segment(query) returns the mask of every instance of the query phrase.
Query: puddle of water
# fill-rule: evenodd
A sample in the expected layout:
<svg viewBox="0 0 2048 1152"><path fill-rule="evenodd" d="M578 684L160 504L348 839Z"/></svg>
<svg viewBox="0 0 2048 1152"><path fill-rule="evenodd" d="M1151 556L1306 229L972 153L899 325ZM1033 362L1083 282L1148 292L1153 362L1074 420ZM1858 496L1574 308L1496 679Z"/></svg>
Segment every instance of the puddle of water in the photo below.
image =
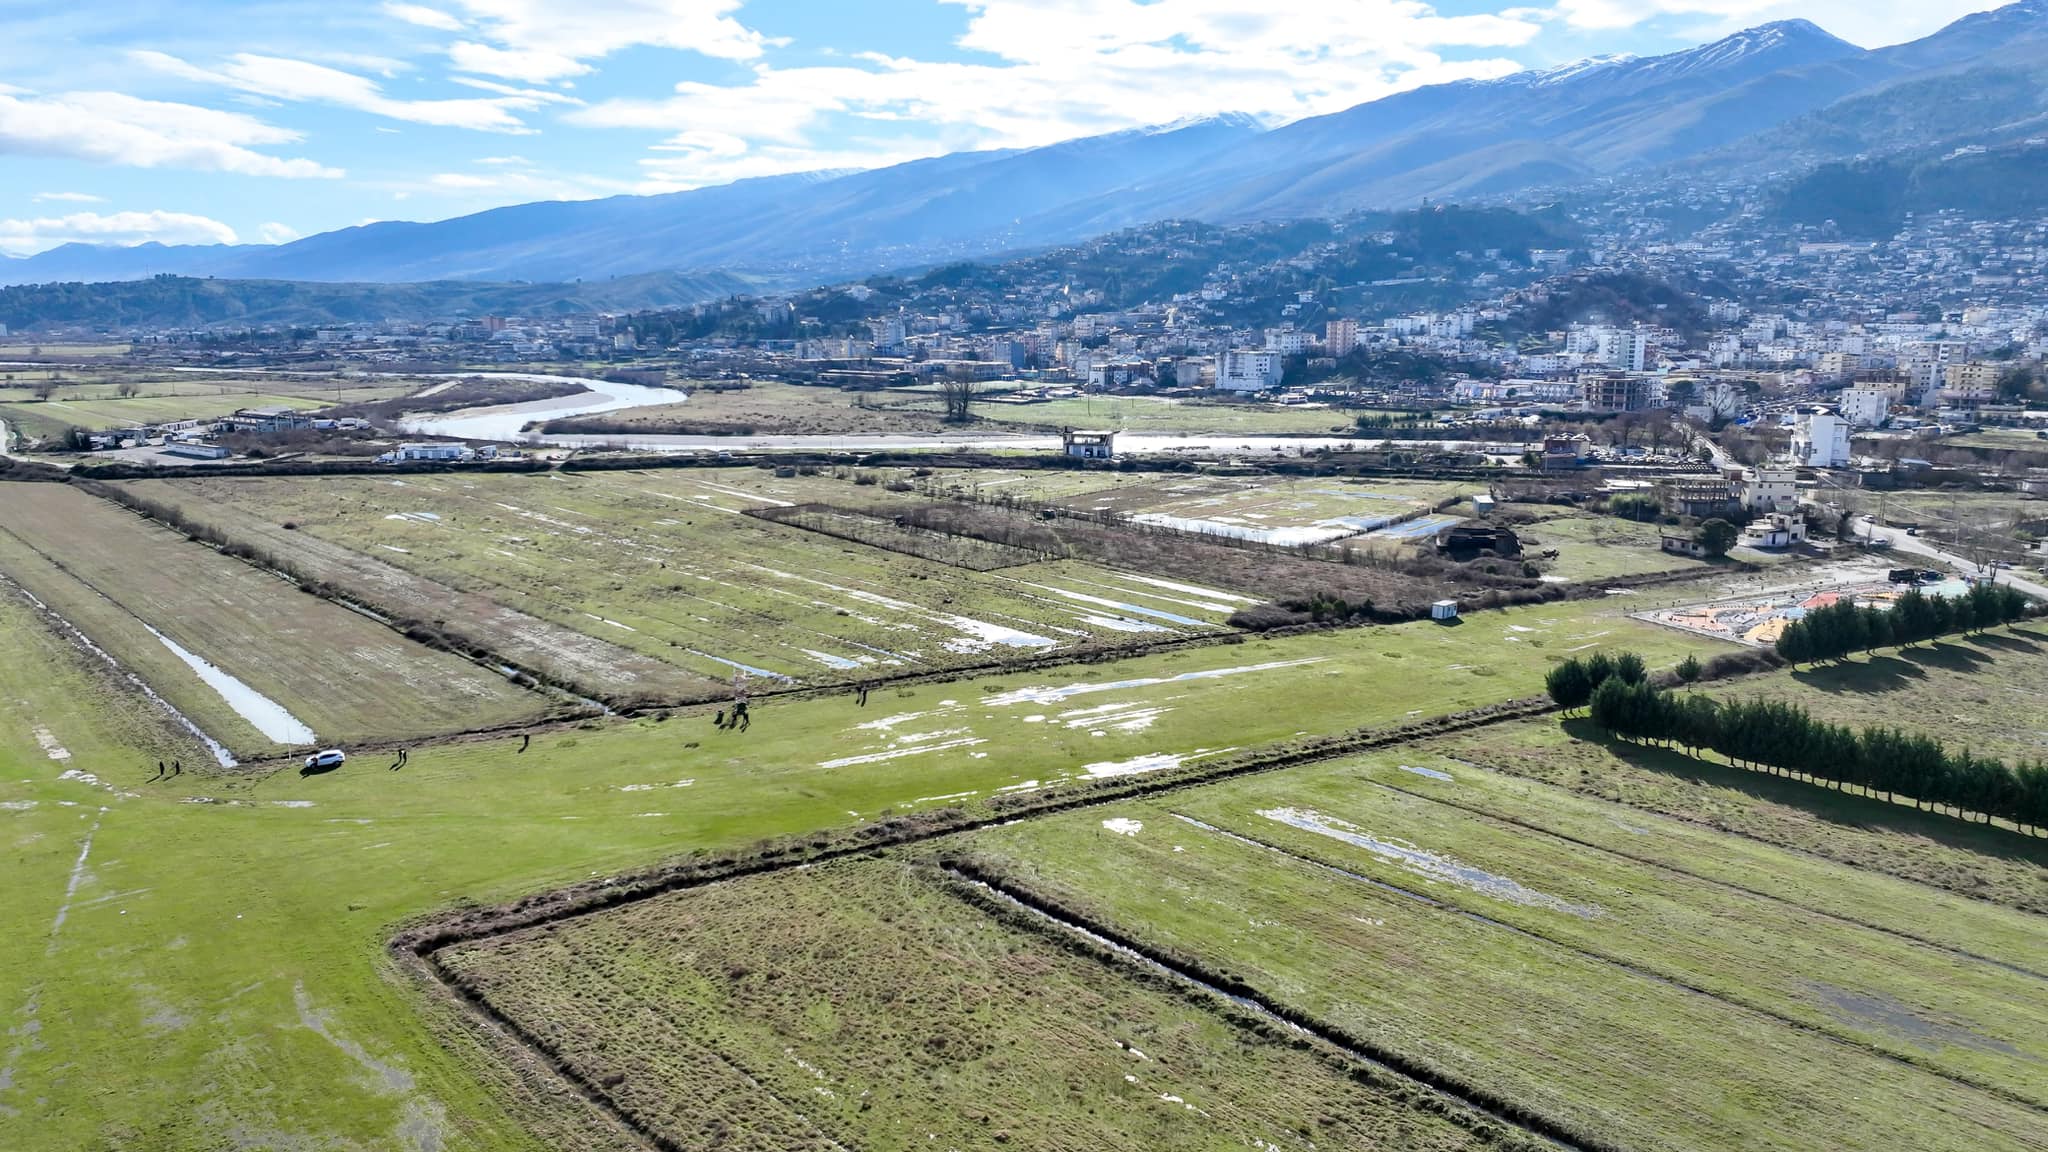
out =
<svg viewBox="0 0 2048 1152"><path fill-rule="evenodd" d="M1210 600L1253 604L1259 602L1254 598L1208 588L1143 576L1131 573L1118 572L1113 574L1117 580L1141 583Z"/></svg>
<svg viewBox="0 0 2048 1152"><path fill-rule="evenodd" d="M1404 842L1383 840L1367 835L1357 825L1310 810L1279 808L1258 811L1259 815L1273 821L1361 848L1428 880L1445 882L1494 898L1529 907L1541 907L1585 918L1604 914L1598 906L1577 904L1528 888L1511 879L1486 872L1449 857L1432 853Z"/></svg>
<svg viewBox="0 0 2048 1152"><path fill-rule="evenodd" d="M743 664L739 662L709 654L693 648L686 648L684 650L708 660L728 666L736 670L770 679L787 682L794 682L792 677Z"/></svg>
<svg viewBox="0 0 2048 1152"><path fill-rule="evenodd" d="M1144 622L1083 613L1076 616L1079 620L1097 628L1124 633L1162 633L1173 631L1162 625Z"/></svg>
<svg viewBox="0 0 2048 1152"><path fill-rule="evenodd" d="M1271 662L1254 665L1189 672L1170 677L1140 678L1112 682L1075 684L1057 687L1029 687L991 696L985 702L986 706L998 707L1024 703L1053 704L1081 695L1217 678L1303 666L1322 662L1324 658L1316 657L1296 660Z"/></svg>
<svg viewBox="0 0 2048 1152"><path fill-rule="evenodd" d="M310 745L319 740L312 729L290 714L284 707L262 695L225 671L184 648L151 626L144 624L145 628L219 694L232 709L268 739L283 745Z"/></svg>
<svg viewBox="0 0 2048 1152"><path fill-rule="evenodd" d="M958 739L934 743L927 743L880 752L845 757L821 762L817 767L831 769L882 762L910 756L979 745L987 742L984 738L967 737Z"/></svg>
<svg viewBox="0 0 2048 1152"><path fill-rule="evenodd" d="M1148 753L1124 760L1098 762L1082 766L1082 775L1089 779L1101 779L1170 770L1196 759L1224 754L1236 750L1233 748L1199 749L1186 753Z"/></svg>
<svg viewBox="0 0 2048 1152"><path fill-rule="evenodd" d="M25 598L67 634L74 643L101 660L174 720L207 749L221 768L238 767L238 762L226 747L206 733L193 721L165 699L140 677L91 640L85 633L30 592L1 573L0 588L11 589Z"/></svg>
<svg viewBox="0 0 2048 1152"><path fill-rule="evenodd" d="M1413 766L1404 764L1399 766L1402 771L1446 782L1454 782L1454 777L1450 774L1441 770L1420 766Z"/></svg>
<svg viewBox="0 0 2048 1152"><path fill-rule="evenodd" d="M1135 836L1141 832L1144 826L1142 821L1128 818L1113 818L1101 822L1104 829L1119 835Z"/></svg>
<svg viewBox="0 0 2048 1152"><path fill-rule="evenodd" d="M1055 587L1028 583L1026 586L1085 603L1198 628L1208 627L1207 622L1169 612Z"/></svg>
<svg viewBox="0 0 2048 1152"><path fill-rule="evenodd" d="M1887 996L1862 994L1825 983L1814 983L1812 987L1832 1014L1850 1026L1877 1032L1908 1042L1925 1051L1936 1052L1950 1045L2017 1057L2023 1054L2011 1044L1983 1036L1958 1024L1929 1018L1914 1011L1910 1006Z"/></svg>
<svg viewBox="0 0 2048 1152"><path fill-rule="evenodd" d="M803 649L804 654L830 668L844 670L856 669L862 667L862 661L815 650Z"/></svg>

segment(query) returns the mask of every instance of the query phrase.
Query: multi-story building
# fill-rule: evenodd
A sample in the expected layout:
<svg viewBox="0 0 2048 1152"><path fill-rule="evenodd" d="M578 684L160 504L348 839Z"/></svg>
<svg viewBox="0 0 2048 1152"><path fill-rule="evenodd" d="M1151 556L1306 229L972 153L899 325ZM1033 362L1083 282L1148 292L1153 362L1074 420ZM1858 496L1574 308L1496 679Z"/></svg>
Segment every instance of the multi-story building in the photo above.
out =
<svg viewBox="0 0 2048 1152"><path fill-rule="evenodd" d="M1649 343L1647 334L1637 330L1606 329L1600 333L1596 358L1608 366L1629 372L1642 372L1646 367Z"/></svg>
<svg viewBox="0 0 2048 1152"><path fill-rule="evenodd" d="M1581 372L1578 381L1584 410L1596 412L1624 412L1639 411L1649 407L1652 398L1648 378L1622 371Z"/></svg>
<svg viewBox="0 0 2048 1152"><path fill-rule="evenodd" d="M1216 388L1223 391L1244 392L1265 391L1279 386L1284 372L1283 356L1280 352L1266 349L1231 349L1219 353L1217 359Z"/></svg>
<svg viewBox="0 0 2048 1152"><path fill-rule="evenodd" d="M1284 356L1305 355L1312 349L1314 341L1310 332L1288 328L1265 329L1264 338L1266 350L1277 352Z"/></svg>
<svg viewBox="0 0 2048 1152"><path fill-rule="evenodd" d="M1798 503L1797 468L1789 465L1773 464L1750 469L1744 476L1739 486L1739 492L1742 505L1751 512L1762 513L1796 508Z"/></svg>
<svg viewBox="0 0 2048 1152"><path fill-rule="evenodd" d="M1858 388L1845 389L1839 396L1841 415L1852 427L1865 428L1881 427L1887 420L1892 397L1889 391L1879 388Z"/></svg>
<svg viewBox="0 0 2048 1152"><path fill-rule="evenodd" d="M1326 322L1325 328L1324 351L1327 356L1341 358L1349 355L1356 349L1358 325L1355 319L1334 319Z"/></svg>
<svg viewBox="0 0 2048 1152"><path fill-rule="evenodd" d="M1842 417L1831 413L1818 413L1804 417L1792 443L1793 456L1809 467L1828 468L1841 467L1850 463L1850 423Z"/></svg>

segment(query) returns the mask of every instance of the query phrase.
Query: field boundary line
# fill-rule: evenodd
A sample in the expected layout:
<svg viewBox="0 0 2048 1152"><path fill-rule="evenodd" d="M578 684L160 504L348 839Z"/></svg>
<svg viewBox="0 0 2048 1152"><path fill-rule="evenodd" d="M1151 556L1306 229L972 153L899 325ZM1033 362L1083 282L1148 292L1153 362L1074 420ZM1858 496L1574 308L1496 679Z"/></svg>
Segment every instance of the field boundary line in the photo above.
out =
<svg viewBox="0 0 2048 1152"><path fill-rule="evenodd" d="M1513 816L1492 812L1478 806L1415 792L1395 784L1374 780L1376 786L1410 797L1450 807L1486 819L1718 887L1790 907L1826 919L1896 937L1907 942L2048 982L2048 974L1906 932L1814 907L1734 882L1702 875L1671 864L1588 841ZM1992 904L1997 908L2031 918L2040 915L2005 905ZM1935 887L1938 892L1964 899L1963 894ZM1547 787L1558 787L1524 777L1514 778ZM1879 872L1875 874L1906 883L1915 882ZM1769 845L1783 851L1798 852L1791 848ZM1838 861L1826 861L1837 866L1851 867ZM1741 835L1716 829L1724 834Z"/></svg>
<svg viewBox="0 0 2048 1152"><path fill-rule="evenodd" d="M632 873L533 894L505 906L436 912L393 934L386 947L396 964L430 994L450 998L507 1062L553 1072L569 1090L642 1146L662 1152L683 1152L682 1147L639 1124L540 1040L457 980L436 958L440 950L579 919L680 891L924 843L1001 825L1150 796L1353 753L1530 717L1556 710L1549 700L1535 697L1384 729L1362 729L1301 748L1287 748L1225 761L1165 779L1122 781L970 818L959 809L943 809L927 818L900 817L830 837L814 834L763 844L751 853L697 861L670 862ZM1573 1143L1574 1152L1626 1152L1605 1146Z"/></svg>
<svg viewBox="0 0 2048 1152"><path fill-rule="evenodd" d="M1067 932L1109 947L1112 956L1128 965L1133 958L1237 1005L1270 1017L1353 1058L1392 1073L1492 1119L1574 1152L1624 1152L1624 1147L1575 1130L1570 1124L1528 1109L1433 1064L1364 1039L1267 994L1241 979L1207 970L1199 961L1173 954L1084 915L972 859L945 858L938 867L962 882L979 886L1032 912L1044 923L1055 924Z"/></svg>
<svg viewBox="0 0 2048 1152"><path fill-rule="evenodd" d="M1879 1058L1944 1080L1960 1087L1980 1091L2036 1112L2048 1114L2048 1105L2007 1088L1923 1063L1915 1059L1733 995L1716 992L1684 978L1554 937L1544 931L1503 921L1443 899L1433 897L1344 868L1308 851L1296 851L1236 830L1208 824L1172 811L1176 818L1313 868L1395 892L1442 912L1516 934L1568 953L1754 1016L1843 1047L1861 1050Z"/></svg>
<svg viewBox="0 0 2048 1152"><path fill-rule="evenodd" d="M1695 820L1685 815L1619 799L1611 800L1588 793L1574 793L1574 795L1583 795L1673 820L1708 831L1737 836L1752 842L1838 866L1885 877L2003 910L2022 914L2031 917L2042 917L2048 914L1974 895L1964 890L1944 887L1929 881L1882 870L1857 863L1833 858L1812 850L1788 844L1784 844L1733 828L1725 828ZM1790 777L1780 776L1773 773L1764 773L1714 761L1702 760L1700 762L1742 773L1762 775L1795 783L1807 783ZM1547 784L1552 787L1565 787L1505 769L1494 768L1467 762L1469 766L1477 767L1534 783ZM1856 795L1860 799L1866 799L1876 803L1884 803L1873 798L1856 793L1837 793L1845 795ZM2028 835L1999 825L1988 825L2016 835ZM1802 806L1784 802L1781 806L1806 811ZM1836 791L1815 786L1817 791L1826 793ZM1971 827L1987 827L1983 825L1961 822ZM1647 772L1655 772L1655 769L1641 769ZM1935 814L1945 816L1945 812Z"/></svg>

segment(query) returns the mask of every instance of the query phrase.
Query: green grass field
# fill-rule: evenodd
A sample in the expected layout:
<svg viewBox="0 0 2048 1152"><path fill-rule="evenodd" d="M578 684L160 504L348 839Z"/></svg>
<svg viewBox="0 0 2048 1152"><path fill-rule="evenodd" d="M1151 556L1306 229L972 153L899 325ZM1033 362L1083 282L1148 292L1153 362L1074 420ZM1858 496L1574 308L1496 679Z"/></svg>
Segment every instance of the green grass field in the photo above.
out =
<svg viewBox="0 0 2048 1152"><path fill-rule="evenodd" d="M952 667L1002 656L1083 651L1217 631L1242 601L1163 588L1093 565L1061 560L985 573L954 568L742 515L743 510L818 498L855 499L868 490L827 478L780 479L757 469L413 477L397 481L349 478L178 481L195 501L230 503L300 531L713 679L728 679L737 667L784 681L856 680L886 670Z"/></svg>
<svg viewBox="0 0 2048 1152"><path fill-rule="evenodd" d="M0 496L0 568L79 628L239 756L276 754L285 745L314 742L283 738L249 718L249 706L229 702L230 689L216 688L151 629L275 703L325 742L390 742L536 719L558 705L491 672L404 639L380 624L327 602L77 489L55 484L12 484Z"/></svg>
<svg viewBox="0 0 2048 1152"><path fill-rule="evenodd" d="M2038 978L1939 955L1762 899L1722 891L1574 845L1549 843L1354 780L1290 773L1149 802L1122 804L976 834L972 849L984 863L1085 917L1248 983L1269 997L1405 1057L1500 1092L1588 1138L1640 1150L1791 1147L1967 1149L2037 1147L2041 1082L2029 1024L2010 1015L2012 997L2037 1000ZM1177 820L1190 807L1261 843ZM1722 950L1688 956L1688 945Z"/></svg>
<svg viewBox="0 0 2048 1152"><path fill-rule="evenodd" d="M332 776L186 777L167 785L145 783L168 738L144 702L104 686L82 691L85 664L10 600L0 621L18 658L0 662L0 814L16 852L19 899L6 902L0 928L20 955L0 989L0 1028L14 1032L37 1020L36 1042L10 1061L0 1145L88 1145L102 1140L176 1149L214 1148L238 1132L256 1144L302 1138L407 1147L396 1131L429 1116L447 1148L539 1147L506 1113L497 1061L421 1011L420 994L393 973L381 946L399 923L454 904L501 899L699 849L733 848L770 836L848 827L884 814L982 802L1017 784L1170 769L1178 753L1288 741L1300 732L1399 721L1533 690L1546 654L1479 628L1418 625L1233 645L1088 667L895 690L858 709L847 696L761 705L749 733L715 732L703 707L668 720L601 721L542 734L523 755L510 737L419 747L402 773L359 758ZM1674 655L1682 637L1610 617L1557 618L1554 627ZM1514 657L1479 677L1472 662L1499 645ZM47 759L37 728L72 754L62 762ZM1527 612L1500 614L1497 625L1545 626ZM91 828L90 867L67 879ZM74 906L53 946L50 922L66 903Z"/></svg>
<svg viewBox="0 0 2048 1152"><path fill-rule="evenodd" d="M789 836L808 842L971 816L987 829L645 900L439 953L472 990L555 1045L595 1093L677 1148L1331 1148L1522 1147L1527 1134L1463 1109L948 879L930 863L956 855L1380 1051L1613 1149L2042 1149L2048 1103L2048 840L1597 738L1581 720L1508 720L1369 753L1195 783L1202 771L1305 750L1320 736L1401 725L1536 694L1553 662L1592 649L1639 651L1656 668L1733 648L1629 618L1645 596L1564 601L1422 623L1214 641L1132 656L1088 648L1130 634L1074 620L1147 606L1211 632L1236 601L1065 560L973 573L741 516L747 506L822 500L879 507L918 497L843 477L683 469L613 473L147 481L138 490L318 561L396 604L477 618L515 644L600 667L618 655L710 685L730 668L679 661L671 640L763 667L854 641L973 660L1025 655L956 620L1062 637L1060 651L1100 659L875 689L756 698L747 731L713 727L721 703L480 733L554 705L71 487L0 485L0 566L210 730L261 739L136 619L215 661L317 728L427 731L400 772L377 747L320 776L286 763L199 773L205 751L156 704L0 585L0 830L12 866L0 912L0 1148L600 1149L622 1143L569 1082L487 1037L461 1005L385 950L394 933L432 918ZM2015 751L2042 737L2030 697L2048 634L2035 626L1826 670L1752 678L1715 691L1786 693L1833 717L1889 716ZM1240 478L983 473L917 477L918 484L1017 481L1073 501L1223 500L1269 514L1340 497ZM1029 809L1107 788L1177 785L1054 815ZM1724 577L1658 594L1699 599ZM187 764L181 777L152 780L157 759Z"/></svg>
<svg viewBox="0 0 2048 1152"><path fill-rule="evenodd" d="M1466 734L1431 746L1431 750L1479 765L1755 840L2035 913L2048 913L2048 842L1897 804L1657 749L1602 741L1583 721L1566 728L1554 721L1539 721ZM1911 726L1913 717L1898 716L1899 723Z"/></svg>
<svg viewBox="0 0 2048 1152"><path fill-rule="evenodd" d="M48 402L21 402L0 404L0 418L28 436L59 437L75 427L98 431L158 424L189 419L211 419L226 416L243 408L280 406L304 410L322 407L327 402L298 395L233 393L225 394L72 400L59 398Z"/></svg>
<svg viewBox="0 0 2048 1152"><path fill-rule="evenodd" d="M1554 548L1561 554L1555 561L1544 561L1545 573L1578 582L1707 568L1707 562L1661 551L1661 525L1631 521L1617 517L1548 507L1534 508L1521 505L1519 510L1536 511L1545 518L1519 530L1525 552L1539 553Z"/></svg>
<svg viewBox="0 0 2048 1152"><path fill-rule="evenodd" d="M684 1146L777 1152L783 1149L981 1147L1178 1149L1368 1147L1390 1139L1411 1150L1491 1145L1451 1118L1283 1039L1277 1028L1255 1037L1163 980L1106 973L1104 962L997 917L950 888L939 873L890 861L842 861L811 871L717 884L554 928L445 950L440 961L498 1008L555 1044L636 1119Z"/></svg>

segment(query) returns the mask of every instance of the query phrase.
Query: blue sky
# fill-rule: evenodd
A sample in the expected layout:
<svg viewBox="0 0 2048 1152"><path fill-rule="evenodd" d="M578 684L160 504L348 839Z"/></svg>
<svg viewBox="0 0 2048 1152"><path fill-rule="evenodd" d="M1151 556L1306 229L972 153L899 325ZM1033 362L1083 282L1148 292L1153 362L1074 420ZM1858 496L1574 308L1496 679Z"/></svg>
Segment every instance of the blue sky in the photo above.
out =
<svg viewBox="0 0 2048 1152"><path fill-rule="evenodd" d="M1866 47L1912 39L1997 0L1489 0L1329 0L1291 5L1262 0L179 0L0 0L0 254L23 255L65 242L273 242L375 219L432 220L520 201L669 191L791 171L874 166L953 150L1024 146L1217 111L1247 111L1277 122L1328 112L1409 87L1610 53L1668 52L1764 21L1801 16Z"/></svg>

